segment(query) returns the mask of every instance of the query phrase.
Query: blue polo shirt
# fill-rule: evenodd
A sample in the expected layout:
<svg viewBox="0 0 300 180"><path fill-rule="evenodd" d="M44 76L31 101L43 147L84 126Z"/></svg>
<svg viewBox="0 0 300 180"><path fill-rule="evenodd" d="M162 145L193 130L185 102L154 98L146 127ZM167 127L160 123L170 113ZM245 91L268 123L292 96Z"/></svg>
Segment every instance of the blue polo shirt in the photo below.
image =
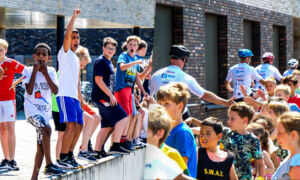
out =
<svg viewBox="0 0 300 180"><path fill-rule="evenodd" d="M165 142L165 144L166 144L178 150L182 157L183 156L188 157L188 163L187 165L189 170L192 177L196 178L197 172L197 156L196 143L192 132L190 128L183 122L172 129L170 133Z"/></svg>

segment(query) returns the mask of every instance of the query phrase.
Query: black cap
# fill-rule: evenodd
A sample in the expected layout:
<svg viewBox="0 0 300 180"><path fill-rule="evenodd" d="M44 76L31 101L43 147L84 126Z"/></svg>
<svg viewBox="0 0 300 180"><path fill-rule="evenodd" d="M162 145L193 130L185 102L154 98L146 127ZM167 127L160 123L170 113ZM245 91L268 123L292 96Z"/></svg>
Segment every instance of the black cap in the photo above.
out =
<svg viewBox="0 0 300 180"><path fill-rule="evenodd" d="M172 56L176 56L178 58L183 58L188 57L190 56L190 52L187 47L186 47L182 45L172 45L172 47L170 49L169 55Z"/></svg>

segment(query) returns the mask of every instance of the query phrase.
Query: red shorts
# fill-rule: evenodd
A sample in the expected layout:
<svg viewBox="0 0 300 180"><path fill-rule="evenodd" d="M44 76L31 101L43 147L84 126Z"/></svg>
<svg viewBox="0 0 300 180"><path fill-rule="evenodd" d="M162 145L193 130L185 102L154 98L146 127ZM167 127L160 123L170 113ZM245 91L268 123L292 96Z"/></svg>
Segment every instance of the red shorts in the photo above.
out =
<svg viewBox="0 0 300 180"><path fill-rule="evenodd" d="M84 102L83 105L82 110L86 112L90 115L93 116L95 114L95 110L94 112L88 104Z"/></svg>
<svg viewBox="0 0 300 180"><path fill-rule="evenodd" d="M118 102L125 111L129 117L130 114L131 116L133 111L132 100L132 89L131 87L127 87L119 91L114 94L116 99L117 99Z"/></svg>

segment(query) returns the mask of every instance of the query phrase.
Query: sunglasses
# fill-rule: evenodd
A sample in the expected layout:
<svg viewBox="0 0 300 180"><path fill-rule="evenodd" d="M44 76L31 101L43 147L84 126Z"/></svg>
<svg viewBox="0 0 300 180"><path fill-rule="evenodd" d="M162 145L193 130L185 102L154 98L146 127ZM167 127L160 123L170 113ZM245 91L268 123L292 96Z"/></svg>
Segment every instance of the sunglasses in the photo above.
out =
<svg viewBox="0 0 300 180"><path fill-rule="evenodd" d="M44 58L45 57L49 55L47 53L43 53L37 52L36 54L37 56L41 56L41 54Z"/></svg>

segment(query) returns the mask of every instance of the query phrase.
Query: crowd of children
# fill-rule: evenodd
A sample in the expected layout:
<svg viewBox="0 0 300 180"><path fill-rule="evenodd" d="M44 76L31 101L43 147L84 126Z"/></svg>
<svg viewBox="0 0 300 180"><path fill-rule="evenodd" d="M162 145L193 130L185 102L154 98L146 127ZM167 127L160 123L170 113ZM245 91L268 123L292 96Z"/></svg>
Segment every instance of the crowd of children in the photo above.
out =
<svg viewBox="0 0 300 180"><path fill-rule="evenodd" d="M14 158L15 146L15 134L14 129L16 117L15 108L15 95L14 88L17 83L21 82L25 90L24 101L24 110L27 122L36 128L37 136L37 147L31 179L37 179L44 157L46 158L45 174L59 175L66 173L66 169L78 168L82 167L76 160L73 153L78 140L82 133L82 139L77 158L96 163L99 159L115 153L127 154L145 145L147 125L144 121L148 115L146 108L142 108L142 101L135 92L139 90L146 101L148 94L144 89L147 85L143 86L142 81L151 74L151 59L149 64L144 58L147 51L147 43L136 36L128 36L125 43L126 49L119 57L115 69L111 60L115 54L118 44L112 37L103 38L103 53L95 61L93 71L93 82L91 98L95 105L95 108L85 102L81 95L80 72L91 60L88 49L80 45L80 35L78 30L73 27L76 19L81 12L79 8L75 9L65 33L63 44L57 55L59 65L57 73L53 67L48 66L47 62L51 59L51 49L46 43L38 43L33 50L33 58L34 62L31 67L26 67L17 61L6 57L8 46L7 40L0 39L0 124L1 142L4 158L0 165L0 169L20 170ZM51 131L50 119L54 120L55 129L58 133L55 156L57 163L52 162L50 148ZM98 133L94 149L92 148L90 139L101 121L101 127ZM111 134L111 145L108 151L103 147ZM14 73L23 74L21 78L13 82ZM139 138L143 131L143 138Z"/></svg>
<svg viewBox="0 0 300 180"><path fill-rule="evenodd" d="M153 74L151 83L158 82L151 85L156 92L149 92L156 97L157 103L153 98L151 103L163 105L169 117L170 130L166 130L165 126L155 122L159 120L156 109L150 106L149 114L155 114L149 117L148 137L149 143L158 147L164 147L160 144L165 144L177 150L181 156L180 158L169 157L177 162L177 167L163 173L163 168L157 170L158 165L154 158L160 158L160 165L167 162L159 154L153 155L153 147L147 151L145 170L145 179L151 172L158 175L153 178L165 177L176 179L189 179L193 178L202 179L299 179L300 158L300 113L299 108L300 98L297 94L299 73L293 59L288 63L293 64L290 75L281 76L277 68L272 65L274 58L273 53L264 53L263 58L263 63L256 68L250 65L252 53L249 49L242 49L237 52L241 59L240 63L230 68L225 84L229 92L233 94L235 103L230 104L228 110L228 121L221 123L220 119L213 117L209 117L203 120L192 118L184 119L183 113L190 95L188 90L202 98L206 90L202 89L196 93L198 88L192 88L190 83L194 81L181 80L175 73L169 72L180 62L171 63L175 65L169 67L167 73L164 68ZM180 162L182 157L190 174L182 167ZM194 137L199 135L199 144L197 145ZM158 145L153 142L154 137L159 141ZM173 77L168 78L166 74L172 73ZM223 127L223 123L227 124L227 127ZM233 88L229 85L233 82ZM181 78L186 74L182 73Z"/></svg>

